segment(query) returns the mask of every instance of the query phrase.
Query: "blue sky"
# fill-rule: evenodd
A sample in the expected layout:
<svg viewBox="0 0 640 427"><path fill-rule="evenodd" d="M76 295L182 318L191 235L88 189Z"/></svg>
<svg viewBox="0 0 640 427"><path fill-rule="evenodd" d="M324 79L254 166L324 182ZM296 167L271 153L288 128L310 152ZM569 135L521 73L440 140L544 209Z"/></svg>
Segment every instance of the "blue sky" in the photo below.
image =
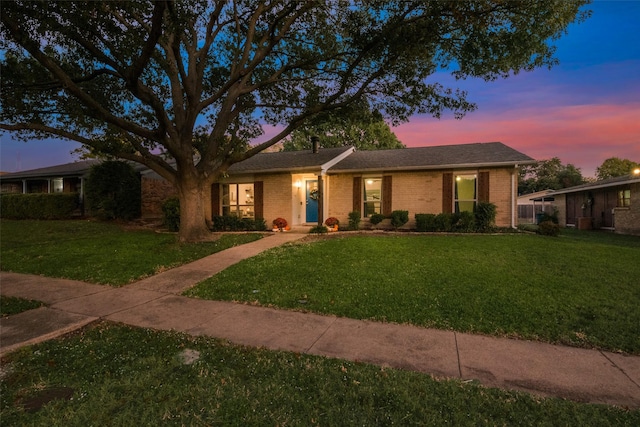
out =
<svg viewBox="0 0 640 427"><path fill-rule="evenodd" d="M619 1L599 0L586 7L594 11L591 18L579 25L570 26L568 34L557 42L560 64L550 70L542 69L516 75L507 79L489 83L479 80L455 82L447 75L436 76L437 81L467 90L470 100L478 103L478 110L459 121L448 115L439 120L424 116L415 116L408 122L393 129L402 142L409 146L421 146L500 141L538 160L556 157L581 169L584 176L594 176L595 170L606 158L615 156L640 162L640 0ZM21 142L13 140L10 135L3 134L0 145L0 170L7 172L26 170L74 161L78 158L69 153L79 145L72 142L52 140Z"/></svg>

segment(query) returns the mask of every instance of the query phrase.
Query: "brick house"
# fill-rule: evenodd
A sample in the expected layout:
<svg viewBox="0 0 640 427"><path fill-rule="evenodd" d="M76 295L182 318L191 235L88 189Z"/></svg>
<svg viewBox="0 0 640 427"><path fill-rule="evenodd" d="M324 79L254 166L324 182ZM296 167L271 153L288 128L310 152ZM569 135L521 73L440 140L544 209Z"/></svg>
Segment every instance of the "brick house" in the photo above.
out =
<svg viewBox="0 0 640 427"><path fill-rule="evenodd" d="M593 182L556 191L548 194L554 198L554 205L558 212L559 224L564 227L575 227L581 229L603 229L615 231L615 233L640 235L640 173Z"/></svg>
<svg viewBox="0 0 640 427"><path fill-rule="evenodd" d="M276 217L283 217L292 225L313 225L335 216L343 224L348 223L348 214L353 211L360 212L365 224L373 213L389 214L394 210L408 210L410 221L405 227L413 228L415 213L439 213L472 210L476 203L486 201L497 205L496 225L514 228L517 224L517 194L518 166L535 163L533 159L501 143L494 142L387 150L357 151L352 147L320 148L300 151L261 153L230 167L224 179L212 185L210 209L206 216L229 215L252 218L264 218L268 226ZM162 201L176 193L173 187L151 170L142 170L142 215L147 218L160 217Z"/></svg>

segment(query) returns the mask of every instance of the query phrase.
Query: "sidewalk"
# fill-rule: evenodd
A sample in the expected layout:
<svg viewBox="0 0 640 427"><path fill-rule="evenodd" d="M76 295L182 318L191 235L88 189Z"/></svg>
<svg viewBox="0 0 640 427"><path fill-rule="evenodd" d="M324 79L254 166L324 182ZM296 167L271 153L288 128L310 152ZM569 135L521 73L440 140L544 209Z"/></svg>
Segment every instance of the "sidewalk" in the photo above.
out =
<svg viewBox="0 0 640 427"><path fill-rule="evenodd" d="M217 301L191 299L178 295L183 291L232 264L269 248L302 238L304 234L291 232L276 234L251 243L230 249L122 288L115 288L67 280L0 272L1 295L16 296L43 301L49 305L0 320L0 356L20 347L64 334L98 319L102 319L141 327L184 332L195 336L204 335L226 339L237 344L298 352L365 362L427 373L437 377L479 381L485 386L524 391L546 396L560 397L582 402L610 404L640 409L640 357L533 342L489 337L462 333L296 312Z"/></svg>

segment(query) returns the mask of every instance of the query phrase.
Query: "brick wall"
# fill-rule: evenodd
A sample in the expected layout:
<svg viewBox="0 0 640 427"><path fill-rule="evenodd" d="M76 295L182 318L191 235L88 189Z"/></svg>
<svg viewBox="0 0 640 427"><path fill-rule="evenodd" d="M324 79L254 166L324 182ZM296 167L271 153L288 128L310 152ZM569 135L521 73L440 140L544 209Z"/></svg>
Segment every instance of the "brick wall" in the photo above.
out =
<svg viewBox="0 0 640 427"><path fill-rule="evenodd" d="M287 173L285 174L279 174L267 175L256 177L256 180L263 181L264 189L263 199L264 201L264 217L267 227L271 227L272 221L278 217L283 217L291 225L295 223L292 213L293 184L291 175Z"/></svg>
<svg viewBox="0 0 640 427"><path fill-rule="evenodd" d="M141 196L142 200L141 205L141 216L146 219L155 218L161 218L163 214L162 211L162 204L167 198L178 195L173 185L164 179L160 178L155 178L143 176L141 182Z"/></svg>
<svg viewBox="0 0 640 427"><path fill-rule="evenodd" d="M615 223L615 232L622 234L640 235L640 183L631 184L630 201L630 206L627 208L615 208L614 213Z"/></svg>
<svg viewBox="0 0 640 427"><path fill-rule="evenodd" d="M442 212L443 182L442 171L422 171L420 172L399 172L380 174L379 175L392 175L392 210L409 210L409 222L404 228L415 228L415 213L427 213L438 214ZM507 227L511 226L512 216L511 207L516 197L517 185L512 188L512 169L497 168L493 169L482 169L490 172L490 202L497 206L496 226ZM352 194L353 190L353 177L362 175L348 174L350 175L331 175L330 180L330 195L328 215L338 218L341 223L348 223L348 213L353 210Z"/></svg>

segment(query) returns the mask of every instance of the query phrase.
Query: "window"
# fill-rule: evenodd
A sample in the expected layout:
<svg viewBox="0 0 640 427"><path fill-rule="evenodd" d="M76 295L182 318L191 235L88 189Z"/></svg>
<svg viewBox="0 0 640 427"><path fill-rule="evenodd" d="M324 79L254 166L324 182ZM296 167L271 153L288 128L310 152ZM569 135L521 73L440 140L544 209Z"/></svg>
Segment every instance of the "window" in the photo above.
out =
<svg viewBox="0 0 640 427"><path fill-rule="evenodd" d="M230 215L237 216L241 218L253 218L255 213L254 208L254 184L224 184L222 190L222 210L223 215Z"/></svg>
<svg viewBox="0 0 640 427"><path fill-rule="evenodd" d="M468 212L474 212L477 199L477 174L472 174L464 175L456 175L454 191L454 205L456 213L467 211Z"/></svg>
<svg viewBox="0 0 640 427"><path fill-rule="evenodd" d="M630 205L630 189L625 189L627 190L619 190L618 193L618 199L617 206L620 207L629 207Z"/></svg>
<svg viewBox="0 0 640 427"><path fill-rule="evenodd" d="M53 192L56 193L60 193L64 191L64 185L63 178L56 178L52 180L53 188Z"/></svg>
<svg viewBox="0 0 640 427"><path fill-rule="evenodd" d="M363 192L364 206L364 217L368 217L374 214L381 214L382 184L382 178L377 177L375 178L363 178L364 188Z"/></svg>

